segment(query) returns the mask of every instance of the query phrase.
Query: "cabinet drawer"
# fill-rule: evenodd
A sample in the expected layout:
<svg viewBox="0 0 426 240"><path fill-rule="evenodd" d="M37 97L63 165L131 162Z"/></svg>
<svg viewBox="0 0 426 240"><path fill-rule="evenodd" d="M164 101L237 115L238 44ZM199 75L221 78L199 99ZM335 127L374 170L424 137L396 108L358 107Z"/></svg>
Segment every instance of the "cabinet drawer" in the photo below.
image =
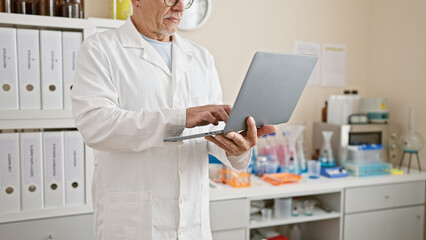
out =
<svg viewBox="0 0 426 240"><path fill-rule="evenodd" d="M5 240L45 240L49 239L68 240L73 240L77 239L82 240L91 240L93 235L92 223L93 217L92 213L91 214L83 215L35 220L2 224L0 224L0 239Z"/></svg>
<svg viewBox="0 0 426 240"><path fill-rule="evenodd" d="M350 214L345 216L344 227L344 240L358 240L363 239L386 240L399 240L403 239L416 240L423 240L424 212L424 206L417 206L415 207L408 207L393 209L368 212Z"/></svg>
<svg viewBox="0 0 426 240"><path fill-rule="evenodd" d="M235 200L214 201L210 202L210 214L211 230L213 231L231 229L239 228L243 228L247 226L249 222L249 203L248 199L239 199Z"/></svg>
<svg viewBox="0 0 426 240"><path fill-rule="evenodd" d="M345 213L349 213L373 210L396 207L406 206L420 204L424 204L425 200L425 181L416 181L418 182L400 183L396 184L380 185L368 187L350 188L345 191Z"/></svg>
<svg viewBox="0 0 426 240"><path fill-rule="evenodd" d="M218 231L214 231L212 232L212 236L213 240L245 240L246 238L246 229L244 228L238 228L240 229L235 229Z"/></svg>

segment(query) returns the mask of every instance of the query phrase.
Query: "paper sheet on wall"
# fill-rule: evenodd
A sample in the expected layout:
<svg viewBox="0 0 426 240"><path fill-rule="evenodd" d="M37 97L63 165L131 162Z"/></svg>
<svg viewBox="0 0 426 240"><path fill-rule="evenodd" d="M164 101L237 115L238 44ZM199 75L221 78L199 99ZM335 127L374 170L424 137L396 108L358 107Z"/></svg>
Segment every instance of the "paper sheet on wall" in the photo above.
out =
<svg viewBox="0 0 426 240"><path fill-rule="evenodd" d="M320 56L320 54L321 48L319 43L301 42L295 42L294 49L294 53L301 54L306 54ZM319 59L315 67L307 84L310 85L314 86L318 86L320 83L320 79L319 64L320 60Z"/></svg>
<svg viewBox="0 0 426 240"><path fill-rule="evenodd" d="M347 49L346 45L326 44L323 45L322 62L322 86L335 87L341 87L345 86L346 70L346 65Z"/></svg>

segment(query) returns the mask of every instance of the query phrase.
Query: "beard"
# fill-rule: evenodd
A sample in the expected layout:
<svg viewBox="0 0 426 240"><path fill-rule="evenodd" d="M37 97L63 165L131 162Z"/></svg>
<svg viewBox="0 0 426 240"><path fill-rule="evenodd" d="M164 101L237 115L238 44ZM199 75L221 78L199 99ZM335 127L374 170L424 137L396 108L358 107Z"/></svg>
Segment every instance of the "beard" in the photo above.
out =
<svg viewBox="0 0 426 240"><path fill-rule="evenodd" d="M176 30L161 29L160 28L159 33L165 36L172 36L176 34L177 30Z"/></svg>
<svg viewBox="0 0 426 240"><path fill-rule="evenodd" d="M172 36L176 34L177 30L177 28L174 30L170 30L166 28L159 29L159 33L165 36ZM179 20L182 16L181 14L177 13L170 13L163 16L163 20L168 18L171 17L179 18Z"/></svg>

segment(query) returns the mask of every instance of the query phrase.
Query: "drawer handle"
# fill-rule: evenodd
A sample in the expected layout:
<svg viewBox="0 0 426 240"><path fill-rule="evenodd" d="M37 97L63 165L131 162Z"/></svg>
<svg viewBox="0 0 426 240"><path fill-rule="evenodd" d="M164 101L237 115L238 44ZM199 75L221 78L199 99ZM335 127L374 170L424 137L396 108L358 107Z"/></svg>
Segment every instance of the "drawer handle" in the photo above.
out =
<svg viewBox="0 0 426 240"><path fill-rule="evenodd" d="M385 199L389 199L391 197L389 195L385 195Z"/></svg>
<svg viewBox="0 0 426 240"><path fill-rule="evenodd" d="M419 215L417 215L417 219L421 219L421 216Z"/></svg>
<svg viewBox="0 0 426 240"><path fill-rule="evenodd" d="M51 233L48 237L49 240L54 239L54 235L52 234Z"/></svg>

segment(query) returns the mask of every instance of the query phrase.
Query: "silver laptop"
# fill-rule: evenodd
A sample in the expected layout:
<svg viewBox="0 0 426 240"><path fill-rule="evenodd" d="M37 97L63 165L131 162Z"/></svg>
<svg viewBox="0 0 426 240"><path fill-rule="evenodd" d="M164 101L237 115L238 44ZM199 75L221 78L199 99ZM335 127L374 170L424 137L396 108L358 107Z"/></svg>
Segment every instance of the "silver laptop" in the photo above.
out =
<svg viewBox="0 0 426 240"><path fill-rule="evenodd" d="M316 64L318 57L311 55L285 54L277 53L257 52L252 61L224 129L220 130L185 136L177 136L164 139L165 142L173 142L188 139L221 134L226 135L229 131L238 132L247 130L246 122L247 116L252 116L256 123L257 129L265 125L273 125L287 122L290 118L297 103L305 87Z"/></svg>

